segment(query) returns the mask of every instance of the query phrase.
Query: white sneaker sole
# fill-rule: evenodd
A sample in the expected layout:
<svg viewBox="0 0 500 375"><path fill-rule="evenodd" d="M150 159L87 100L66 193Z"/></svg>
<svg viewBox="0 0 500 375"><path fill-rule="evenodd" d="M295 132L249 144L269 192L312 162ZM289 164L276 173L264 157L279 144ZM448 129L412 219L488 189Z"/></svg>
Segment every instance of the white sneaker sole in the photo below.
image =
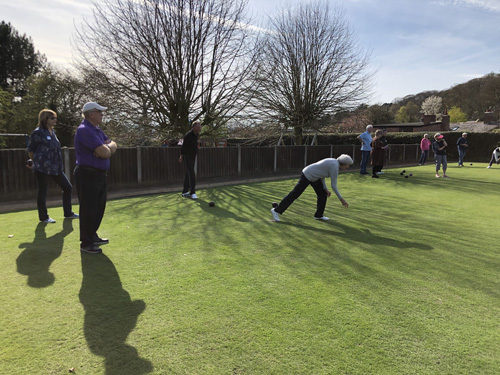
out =
<svg viewBox="0 0 500 375"><path fill-rule="evenodd" d="M314 217L315 220L327 221L331 219L329 218L324 216L322 217Z"/></svg>
<svg viewBox="0 0 500 375"><path fill-rule="evenodd" d="M274 207L272 210L271 208L271 212L275 221L278 222L280 222L281 221L279 217L279 213L275 212L275 211Z"/></svg>

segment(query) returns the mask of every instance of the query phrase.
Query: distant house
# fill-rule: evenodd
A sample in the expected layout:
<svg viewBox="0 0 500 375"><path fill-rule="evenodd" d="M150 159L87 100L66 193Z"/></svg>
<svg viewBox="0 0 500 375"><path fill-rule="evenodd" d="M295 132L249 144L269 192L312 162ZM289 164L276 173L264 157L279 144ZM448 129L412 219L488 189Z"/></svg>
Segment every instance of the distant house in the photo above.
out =
<svg viewBox="0 0 500 375"><path fill-rule="evenodd" d="M441 120L442 121L436 121L436 115L423 115L421 122L405 123L380 124L374 125L375 128L379 129L385 129L389 132L441 132L450 130L450 116L446 114L443 114Z"/></svg>
<svg viewBox="0 0 500 375"><path fill-rule="evenodd" d="M483 121L475 120L477 121L470 121L459 123L454 123L450 124L450 130L454 131L463 132L489 132L496 129L500 128L500 122L498 122L494 113L490 108L483 114Z"/></svg>
<svg viewBox="0 0 500 375"><path fill-rule="evenodd" d="M421 122L394 124L378 124L373 126L376 128L385 129L389 132L442 132L446 131L469 132L488 132L500 128L500 123L496 119L493 112L489 110L483 115L484 121L471 121L460 123L450 123L450 116L445 112L442 116L441 121L436 121L436 115L424 115Z"/></svg>
<svg viewBox="0 0 500 375"><path fill-rule="evenodd" d="M450 124L450 131L462 132L466 132L470 133L475 132L490 132L496 129L500 129L500 124L497 123L489 124L479 121L467 121L469 122L455 123Z"/></svg>

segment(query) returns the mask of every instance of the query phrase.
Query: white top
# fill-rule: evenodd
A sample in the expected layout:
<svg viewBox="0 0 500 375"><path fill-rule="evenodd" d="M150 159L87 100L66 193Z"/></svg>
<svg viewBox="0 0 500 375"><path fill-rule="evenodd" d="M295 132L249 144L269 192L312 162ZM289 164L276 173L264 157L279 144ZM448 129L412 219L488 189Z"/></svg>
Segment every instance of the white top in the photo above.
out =
<svg viewBox="0 0 500 375"><path fill-rule="evenodd" d="M302 171L305 176L309 181L314 182L320 179L323 185L324 189L327 189L325 181L325 177L330 177L331 181L331 186L333 191L339 199L343 199L337 187L337 179L339 172L339 166L340 164L337 159L333 158L327 158L320 161L307 166Z"/></svg>
<svg viewBox="0 0 500 375"><path fill-rule="evenodd" d="M500 156L500 147L498 147L493 151L493 155L496 161L497 163Z"/></svg>

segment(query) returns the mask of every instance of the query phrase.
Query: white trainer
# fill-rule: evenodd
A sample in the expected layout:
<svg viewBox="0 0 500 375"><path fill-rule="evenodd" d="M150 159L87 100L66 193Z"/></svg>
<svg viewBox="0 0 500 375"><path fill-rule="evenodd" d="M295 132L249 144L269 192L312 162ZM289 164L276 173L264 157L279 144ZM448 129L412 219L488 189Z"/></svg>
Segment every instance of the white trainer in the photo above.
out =
<svg viewBox="0 0 500 375"><path fill-rule="evenodd" d="M191 199L198 199L197 195L194 193L192 194L191 195Z"/></svg>
<svg viewBox="0 0 500 375"><path fill-rule="evenodd" d="M485 168L489 169L492 167L490 166L488 166Z"/></svg>
<svg viewBox="0 0 500 375"><path fill-rule="evenodd" d="M315 220L319 220L326 221L330 220L328 217L324 216L320 217L314 217Z"/></svg>
<svg viewBox="0 0 500 375"><path fill-rule="evenodd" d="M55 223L57 222L53 219L49 217L46 219L42 221L45 223Z"/></svg>
<svg viewBox="0 0 500 375"><path fill-rule="evenodd" d="M276 222L280 222L281 221L279 217L279 213L276 212L274 208L272 208L271 211L272 214L274 219Z"/></svg>

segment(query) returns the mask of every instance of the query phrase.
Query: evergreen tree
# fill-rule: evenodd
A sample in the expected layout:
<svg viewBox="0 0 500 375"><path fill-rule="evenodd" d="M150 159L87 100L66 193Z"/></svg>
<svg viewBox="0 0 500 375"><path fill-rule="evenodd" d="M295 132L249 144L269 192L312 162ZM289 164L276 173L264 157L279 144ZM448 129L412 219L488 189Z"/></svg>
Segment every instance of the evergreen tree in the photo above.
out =
<svg viewBox="0 0 500 375"><path fill-rule="evenodd" d="M39 72L46 65L46 57L35 50L32 40L25 35L20 35L18 31L14 29L10 23L5 23L3 20L0 24L0 88L10 91L16 96L24 97L25 91L25 82L28 77Z"/></svg>

